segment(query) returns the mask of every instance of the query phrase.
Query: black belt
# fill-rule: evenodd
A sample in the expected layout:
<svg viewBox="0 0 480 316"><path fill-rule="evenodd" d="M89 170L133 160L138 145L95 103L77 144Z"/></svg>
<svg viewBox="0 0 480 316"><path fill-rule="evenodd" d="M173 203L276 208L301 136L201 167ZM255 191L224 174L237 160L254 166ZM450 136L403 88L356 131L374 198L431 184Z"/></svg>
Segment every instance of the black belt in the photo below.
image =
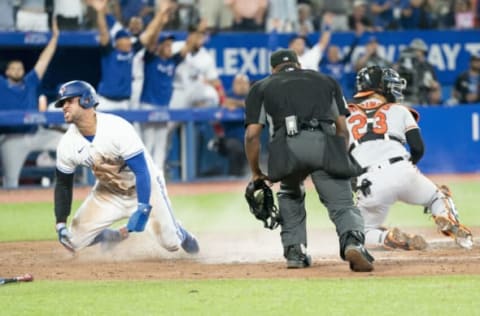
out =
<svg viewBox="0 0 480 316"><path fill-rule="evenodd" d="M376 169L381 169L381 167L382 163L377 163L379 164L376 164L363 168L363 170L362 174L373 170ZM397 163L397 162L401 161L406 160L406 158L402 156L396 156L398 157L393 157L389 159L388 158L388 163L391 164Z"/></svg>
<svg viewBox="0 0 480 316"><path fill-rule="evenodd" d="M314 131L322 131L321 122L324 120L319 120L315 118L308 121L306 121L300 122L299 126L301 130Z"/></svg>
<svg viewBox="0 0 480 316"><path fill-rule="evenodd" d="M397 157L390 158L388 161L391 163L389 164L393 164L400 161L405 160L405 158L401 156L397 156Z"/></svg>
<svg viewBox="0 0 480 316"><path fill-rule="evenodd" d="M314 131L320 131L322 130L320 126L316 126L316 127L305 125L301 125L300 128L301 130Z"/></svg>

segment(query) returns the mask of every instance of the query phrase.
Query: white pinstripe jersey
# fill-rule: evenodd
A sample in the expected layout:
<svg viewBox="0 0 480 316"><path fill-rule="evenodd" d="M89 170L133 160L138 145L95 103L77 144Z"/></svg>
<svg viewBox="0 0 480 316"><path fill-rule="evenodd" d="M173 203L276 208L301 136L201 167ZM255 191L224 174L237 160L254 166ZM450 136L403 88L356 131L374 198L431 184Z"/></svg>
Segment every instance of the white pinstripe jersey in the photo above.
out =
<svg viewBox="0 0 480 316"><path fill-rule="evenodd" d="M367 141L359 144L355 142L366 134L368 122L372 124L372 131L376 134L385 134L396 137L404 143L406 142L406 132L412 129L418 128L418 124L410 111L406 106L395 103L384 104L381 100L374 98L369 98L358 104L349 106L351 114L347 119L347 125L350 135L350 145L355 144L352 154L362 167L384 162L391 158L401 156L409 159L410 154L405 147L398 141L390 139L380 139ZM372 113L376 111L372 118L367 118L367 113Z"/></svg>

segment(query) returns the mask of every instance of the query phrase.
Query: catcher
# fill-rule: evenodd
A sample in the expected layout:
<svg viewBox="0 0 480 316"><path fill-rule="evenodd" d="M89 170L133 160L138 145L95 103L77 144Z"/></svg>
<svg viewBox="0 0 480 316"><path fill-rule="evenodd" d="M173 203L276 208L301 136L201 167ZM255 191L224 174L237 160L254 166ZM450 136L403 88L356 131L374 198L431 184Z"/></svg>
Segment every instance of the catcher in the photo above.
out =
<svg viewBox="0 0 480 316"><path fill-rule="evenodd" d="M354 96L355 104L349 104L351 114L347 120L350 137L350 150L352 155L364 169L364 173L357 178L356 184L358 204L365 221L366 246L382 246L389 249L422 250L428 246L423 236L406 233L397 228L386 228L382 226L392 205L397 201L423 206L430 211L439 231L443 234L454 239L459 246L470 250L473 244L471 231L459 222L458 215L449 189L445 186L438 187L418 170L416 165L424 154L424 146L418 123L419 115L415 111L400 104L406 84L396 71L390 68L382 69L377 66L360 69L356 77L357 92ZM406 151L405 144L409 146L411 152Z"/></svg>

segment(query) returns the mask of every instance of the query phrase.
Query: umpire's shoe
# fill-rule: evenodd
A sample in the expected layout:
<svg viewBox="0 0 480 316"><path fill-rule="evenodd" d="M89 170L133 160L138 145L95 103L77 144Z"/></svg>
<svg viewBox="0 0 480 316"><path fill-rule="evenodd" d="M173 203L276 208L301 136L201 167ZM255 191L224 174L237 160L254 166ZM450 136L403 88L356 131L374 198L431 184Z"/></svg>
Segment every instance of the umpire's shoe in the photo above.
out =
<svg viewBox="0 0 480 316"><path fill-rule="evenodd" d="M351 270L357 272L371 272L374 268L373 263L374 259L362 245L356 244L351 244L346 246L344 254L345 254L345 260L349 262Z"/></svg>
<svg viewBox="0 0 480 316"><path fill-rule="evenodd" d="M305 268L311 266L312 262L311 256L307 254L304 249L304 245L297 244L284 247L284 256L287 260L287 269Z"/></svg>

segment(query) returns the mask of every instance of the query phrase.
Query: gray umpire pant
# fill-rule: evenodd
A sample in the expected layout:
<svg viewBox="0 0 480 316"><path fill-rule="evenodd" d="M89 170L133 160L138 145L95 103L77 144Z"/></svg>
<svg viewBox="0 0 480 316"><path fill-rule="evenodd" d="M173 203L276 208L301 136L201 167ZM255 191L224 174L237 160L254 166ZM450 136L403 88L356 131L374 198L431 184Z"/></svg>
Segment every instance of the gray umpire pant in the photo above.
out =
<svg viewBox="0 0 480 316"><path fill-rule="evenodd" d="M350 180L333 178L329 174L322 170L317 170L312 172L307 171L290 175L281 181L280 191L277 194L280 214L283 221L281 227L281 239L284 247L296 244L302 244L307 245L306 226L305 191L303 181L310 174L320 200L328 211L330 220L335 224L337 235L340 236L349 231L364 231L364 221L359 210L354 204ZM304 155L312 155L308 148L305 148Z"/></svg>

